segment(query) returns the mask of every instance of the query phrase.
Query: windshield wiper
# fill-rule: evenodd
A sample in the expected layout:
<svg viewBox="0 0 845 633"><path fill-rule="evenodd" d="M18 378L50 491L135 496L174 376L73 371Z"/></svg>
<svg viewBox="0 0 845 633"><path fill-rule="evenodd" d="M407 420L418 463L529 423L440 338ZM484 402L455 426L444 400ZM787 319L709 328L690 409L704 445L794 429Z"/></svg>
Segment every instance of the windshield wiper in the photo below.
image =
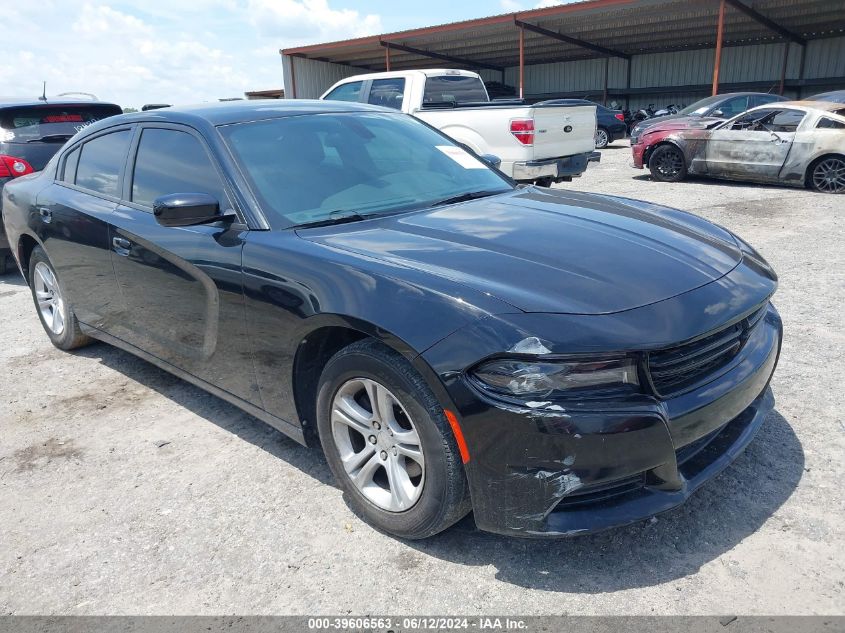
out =
<svg viewBox="0 0 845 633"><path fill-rule="evenodd" d="M432 203L431 206L438 206L452 204L491 196L503 193L508 190L479 190L481 191L468 192L449 197Z"/></svg>
<svg viewBox="0 0 845 633"><path fill-rule="evenodd" d="M46 143L57 142L64 142L70 139L74 135L66 134L55 134L51 135L46 135L42 137L28 140L27 143L46 142Z"/></svg>
<svg viewBox="0 0 845 633"><path fill-rule="evenodd" d="M334 211L327 218L296 224L294 228L306 228L335 225L359 221L367 219L374 216L368 215L363 215L356 212L346 213L341 215L342 212Z"/></svg>

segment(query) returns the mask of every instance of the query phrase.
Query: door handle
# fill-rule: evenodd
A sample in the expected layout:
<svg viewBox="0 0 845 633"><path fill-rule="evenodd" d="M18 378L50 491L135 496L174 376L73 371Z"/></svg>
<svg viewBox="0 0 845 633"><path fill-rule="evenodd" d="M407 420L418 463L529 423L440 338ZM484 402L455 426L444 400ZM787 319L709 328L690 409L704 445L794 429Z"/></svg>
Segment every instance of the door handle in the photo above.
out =
<svg viewBox="0 0 845 633"><path fill-rule="evenodd" d="M43 207L39 207L38 210L40 216L43 222L47 223L51 223L53 214L49 208Z"/></svg>
<svg viewBox="0 0 845 633"><path fill-rule="evenodd" d="M118 237L114 237L112 241L113 248L116 253L123 256L127 256L130 254L131 242L123 238Z"/></svg>

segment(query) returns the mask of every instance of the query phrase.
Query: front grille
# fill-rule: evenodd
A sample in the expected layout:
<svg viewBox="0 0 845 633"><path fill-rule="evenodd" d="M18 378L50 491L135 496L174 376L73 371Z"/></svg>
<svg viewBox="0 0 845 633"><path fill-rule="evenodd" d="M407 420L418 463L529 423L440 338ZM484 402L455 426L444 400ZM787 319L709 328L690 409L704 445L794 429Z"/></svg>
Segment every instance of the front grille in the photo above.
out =
<svg viewBox="0 0 845 633"><path fill-rule="evenodd" d="M697 384L729 363L741 349L750 332L764 317L767 309L765 305L746 318L714 333L685 344L648 353L648 367L652 383L657 393L663 396L680 392Z"/></svg>

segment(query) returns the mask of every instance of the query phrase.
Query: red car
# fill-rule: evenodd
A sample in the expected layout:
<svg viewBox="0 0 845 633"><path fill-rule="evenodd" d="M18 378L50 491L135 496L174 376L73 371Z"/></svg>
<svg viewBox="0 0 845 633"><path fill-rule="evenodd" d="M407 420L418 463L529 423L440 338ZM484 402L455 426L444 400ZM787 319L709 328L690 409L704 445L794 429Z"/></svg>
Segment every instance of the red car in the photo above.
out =
<svg viewBox="0 0 845 633"><path fill-rule="evenodd" d="M634 168L642 169L648 167L651 153L655 147L668 137L681 130L694 129L706 129L722 121L722 119L712 118L700 118L684 117L655 124L647 128L636 138L636 142L632 139L632 151Z"/></svg>

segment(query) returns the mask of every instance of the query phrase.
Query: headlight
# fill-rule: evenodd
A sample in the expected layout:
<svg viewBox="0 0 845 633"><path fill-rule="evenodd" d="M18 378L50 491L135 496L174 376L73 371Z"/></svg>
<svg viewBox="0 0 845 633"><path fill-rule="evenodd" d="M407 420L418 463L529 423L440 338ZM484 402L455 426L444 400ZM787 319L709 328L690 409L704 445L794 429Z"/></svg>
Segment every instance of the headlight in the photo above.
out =
<svg viewBox="0 0 845 633"><path fill-rule="evenodd" d="M586 362L580 361L536 361L517 359L497 359L480 364L470 374L482 388L501 395L523 399L530 398L544 398L571 395L576 391L581 394L584 390L631 389L639 385L636 363L630 359L618 359Z"/></svg>

